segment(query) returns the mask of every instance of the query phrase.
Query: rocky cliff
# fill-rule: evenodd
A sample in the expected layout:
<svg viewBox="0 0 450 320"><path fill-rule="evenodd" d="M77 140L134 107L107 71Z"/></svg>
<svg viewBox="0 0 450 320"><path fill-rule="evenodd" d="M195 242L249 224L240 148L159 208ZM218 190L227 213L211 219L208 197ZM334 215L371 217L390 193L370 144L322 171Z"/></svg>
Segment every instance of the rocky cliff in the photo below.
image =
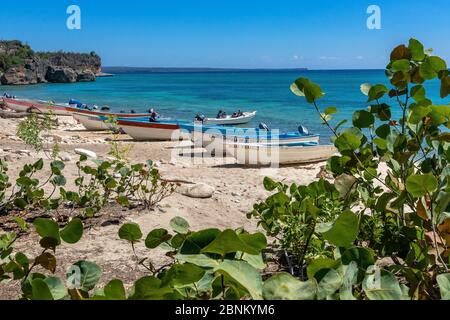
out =
<svg viewBox="0 0 450 320"><path fill-rule="evenodd" d="M29 46L24 44L19 41L0 41L0 82L4 85L14 85L33 84L49 82L56 83L66 83L95 81L96 75L101 72L101 58L94 52L87 54L79 53L57 52L34 52Z"/></svg>

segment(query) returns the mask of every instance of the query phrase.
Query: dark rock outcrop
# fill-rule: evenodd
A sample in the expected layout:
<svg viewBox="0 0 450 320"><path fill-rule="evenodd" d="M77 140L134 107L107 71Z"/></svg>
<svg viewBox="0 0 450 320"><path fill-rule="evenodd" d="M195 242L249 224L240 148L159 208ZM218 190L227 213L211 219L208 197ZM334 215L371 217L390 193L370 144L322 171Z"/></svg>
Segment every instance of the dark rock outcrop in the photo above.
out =
<svg viewBox="0 0 450 320"><path fill-rule="evenodd" d="M65 67L60 67L50 66L47 70L46 77L47 81L54 83L72 83L77 81L77 74L73 69Z"/></svg>
<svg viewBox="0 0 450 320"><path fill-rule="evenodd" d="M96 75L90 70L85 70L79 73L78 73L77 77L77 81L80 82L88 82L95 81L96 77Z"/></svg>
<svg viewBox="0 0 450 320"><path fill-rule="evenodd" d="M56 52L46 52L34 53L29 46L23 44L19 41L0 41L0 82L4 85L18 85L42 83L48 82L59 83L87 82L96 80L96 74L101 72L101 58L93 52L88 54L78 53Z"/></svg>

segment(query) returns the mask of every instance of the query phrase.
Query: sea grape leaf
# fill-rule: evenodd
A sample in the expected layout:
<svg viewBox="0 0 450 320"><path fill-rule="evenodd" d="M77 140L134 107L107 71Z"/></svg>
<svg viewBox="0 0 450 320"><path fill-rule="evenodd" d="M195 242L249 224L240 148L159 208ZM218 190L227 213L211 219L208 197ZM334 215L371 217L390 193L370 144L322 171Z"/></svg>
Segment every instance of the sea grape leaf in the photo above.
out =
<svg viewBox="0 0 450 320"><path fill-rule="evenodd" d="M239 237L234 230L228 229L220 234L209 244L200 251L203 253L216 253L225 256L226 254L239 251L244 252L251 254L257 254L261 251L259 249L252 246L252 243L255 242L260 243L260 239L256 239L245 237L244 240Z"/></svg>
<svg viewBox="0 0 450 320"><path fill-rule="evenodd" d="M358 218L356 214L349 210L347 210L340 214L334 223L324 223L317 226L316 231L322 234L325 239L329 241L333 244L339 247L350 247L355 240L357 236L358 232Z"/></svg>
<svg viewBox="0 0 450 320"><path fill-rule="evenodd" d="M61 300L65 298L67 296L68 292L63 282L60 278L54 277L48 277L44 279L44 281L47 285L53 298L53 300Z"/></svg>
<svg viewBox="0 0 450 320"><path fill-rule="evenodd" d="M104 294L107 299L112 300L126 300L126 292L123 284L122 281L118 280L112 280L105 286L104 290Z"/></svg>
<svg viewBox="0 0 450 320"><path fill-rule="evenodd" d="M344 265L348 265L352 262L356 262L357 266L362 269L366 269L370 266L375 264L375 254L372 249L359 247L353 247L344 251L341 256L341 260Z"/></svg>
<svg viewBox="0 0 450 320"><path fill-rule="evenodd" d="M367 96L369 95L370 90L372 86L371 84L367 83L363 83L362 85L361 83L360 89L363 94Z"/></svg>
<svg viewBox="0 0 450 320"><path fill-rule="evenodd" d="M298 78L291 86L291 90L295 95L300 96L304 96L306 99L308 103L313 103L325 95L320 86L312 82L308 79L304 78Z"/></svg>
<svg viewBox="0 0 450 320"><path fill-rule="evenodd" d="M139 241L142 237L142 233L140 228L138 224L134 223L127 223L123 225L122 225L118 232L120 239L126 240L131 242L135 242Z"/></svg>
<svg viewBox="0 0 450 320"><path fill-rule="evenodd" d="M354 176L346 174L342 174L335 179L335 186L337 190L338 190L341 197L342 198L346 198L349 193L353 188L356 184L357 180Z"/></svg>
<svg viewBox="0 0 450 320"><path fill-rule="evenodd" d="M272 276L264 282L263 291L264 299L269 300L311 300L315 299L317 291L317 285L315 281L311 280L303 282L299 280L291 275L287 273L279 273Z"/></svg>
<svg viewBox="0 0 450 320"><path fill-rule="evenodd" d="M353 125L361 129L362 128L368 128L372 126L374 124L375 120L374 115L369 112L365 110L359 110L353 113Z"/></svg>
<svg viewBox="0 0 450 320"><path fill-rule="evenodd" d="M216 268L216 272L224 273L231 277L246 289L254 300L262 300L262 292L263 284L261 276L257 269L253 267L245 261L225 260Z"/></svg>
<svg viewBox="0 0 450 320"><path fill-rule="evenodd" d="M415 61L423 61L425 58L425 52L423 44L421 43L417 40L412 38L412 39L409 40L409 44L408 49L410 50L412 58L411 59Z"/></svg>
<svg viewBox="0 0 450 320"><path fill-rule="evenodd" d="M77 288L87 292L93 289L97 283L101 276L102 272L101 268L96 264L92 262L86 261L79 261L72 266L67 274L67 280Z"/></svg>
<svg viewBox="0 0 450 320"><path fill-rule="evenodd" d="M359 148L360 147L362 142L363 136L362 132L359 129L355 128L348 128L343 131L336 139L334 143L337 148L341 151L353 151Z"/></svg>
<svg viewBox="0 0 450 320"><path fill-rule="evenodd" d="M179 253L182 254L192 255L193 254L199 254L203 248L209 245L221 232L220 230L216 229L206 229L200 231L189 234L180 249Z"/></svg>
<svg viewBox="0 0 450 320"><path fill-rule="evenodd" d="M162 282L162 286L170 284L173 286L182 286L194 283L198 281L203 277L205 273L204 269L194 264L188 263L184 263L182 264L174 264L164 275Z"/></svg>
<svg viewBox="0 0 450 320"><path fill-rule="evenodd" d="M325 299L333 294L340 288L343 283L343 280L341 276L337 271L333 269L329 269L327 273L325 275L320 281L318 285L318 289L317 294L318 299Z"/></svg>
<svg viewBox="0 0 450 320"><path fill-rule="evenodd" d="M436 277L437 281L440 291L442 300L450 300L450 273L446 273L448 274L441 274Z"/></svg>
<svg viewBox="0 0 450 320"><path fill-rule="evenodd" d="M412 55L409 49L404 45L399 45L392 51L390 57L390 61L392 62L403 59L408 59L409 61L412 57Z"/></svg>
<svg viewBox="0 0 450 320"><path fill-rule="evenodd" d="M409 193L415 197L421 197L436 190L438 186L438 182L436 178L431 174L415 174L408 177L406 181L406 188Z"/></svg>
<svg viewBox="0 0 450 320"><path fill-rule="evenodd" d="M46 300L54 300L51 292L50 289L47 284L43 279L37 278L38 279L34 279L31 281L32 295L32 299L35 300L41 301Z"/></svg>
<svg viewBox="0 0 450 320"><path fill-rule="evenodd" d="M66 243L73 244L77 243L81 238L83 234L83 225L80 219L76 218L70 221L60 232L61 237Z"/></svg>
<svg viewBox="0 0 450 320"><path fill-rule="evenodd" d="M366 295L369 300L403 300L406 298L398 281L395 276L391 273L385 270L381 270L372 274L367 274L363 281L362 286L364 291Z"/></svg>
<svg viewBox="0 0 450 320"><path fill-rule="evenodd" d="M161 287L161 280L155 277L150 276L146 276L137 280L134 284L129 299L132 300L160 300L164 298L168 294L172 293L174 291L170 287L164 286L166 287Z"/></svg>
<svg viewBox="0 0 450 320"><path fill-rule="evenodd" d="M368 102L370 102L381 98L389 91L386 86L381 84L378 84L371 87L368 93Z"/></svg>
<svg viewBox="0 0 450 320"><path fill-rule="evenodd" d="M173 230L181 234L187 234L189 230L189 224L184 218L180 217L175 217L170 221L170 225Z"/></svg>
<svg viewBox="0 0 450 320"><path fill-rule="evenodd" d="M60 243L60 235L59 228L58 224L54 221L50 219L42 218L36 218L33 223L35 227L37 232L41 237L42 238L51 238L55 240L57 245L61 244Z"/></svg>
<svg viewBox="0 0 450 320"><path fill-rule="evenodd" d="M167 230L166 229L158 228L160 229L155 229L149 232L145 240L145 244L147 248L153 249L157 247L163 243L171 239L171 235L169 235Z"/></svg>
<svg viewBox="0 0 450 320"><path fill-rule="evenodd" d="M191 263L201 267L209 268L213 268L217 267L220 263L219 260L213 259L204 254L178 254L174 256L178 261Z"/></svg>
<svg viewBox="0 0 450 320"><path fill-rule="evenodd" d="M315 274L319 271L323 269L333 269L337 267L340 263L338 260L336 260L328 258L316 258L309 263L307 267L307 275L309 279L310 279L314 278Z"/></svg>

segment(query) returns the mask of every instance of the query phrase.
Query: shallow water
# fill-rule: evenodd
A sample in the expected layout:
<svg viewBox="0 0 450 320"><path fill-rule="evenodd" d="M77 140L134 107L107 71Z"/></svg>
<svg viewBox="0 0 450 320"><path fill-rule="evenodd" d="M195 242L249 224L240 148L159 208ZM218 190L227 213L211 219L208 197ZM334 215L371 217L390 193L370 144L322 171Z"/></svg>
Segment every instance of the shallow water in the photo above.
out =
<svg viewBox="0 0 450 320"><path fill-rule="evenodd" d="M284 131L295 130L301 123L311 131L322 135L322 141L326 142L330 135L327 129L323 127L315 110L302 98L294 96L290 91L289 86L298 76L306 77L321 85L326 94L319 102L322 110L329 106L337 107L339 112L334 123L344 118L350 119L354 110L367 107L367 97L362 94L359 88L361 83L387 83L383 70L343 70L341 71L290 71L187 73L120 74L106 78L98 78L96 82L68 84L42 84L26 86L2 86L0 90L20 97L67 102L71 98L77 99L89 104L108 105L117 111L133 109L139 112L154 107L165 117L187 120L191 120L198 113L213 117L220 108L230 114L239 108L243 111L258 110L257 117L247 126L256 126L261 122L265 122L272 128L277 128ZM427 86L428 94L435 104L450 103L449 99L443 100L439 99L439 81L434 81ZM399 116L399 107L393 107L394 115Z"/></svg>

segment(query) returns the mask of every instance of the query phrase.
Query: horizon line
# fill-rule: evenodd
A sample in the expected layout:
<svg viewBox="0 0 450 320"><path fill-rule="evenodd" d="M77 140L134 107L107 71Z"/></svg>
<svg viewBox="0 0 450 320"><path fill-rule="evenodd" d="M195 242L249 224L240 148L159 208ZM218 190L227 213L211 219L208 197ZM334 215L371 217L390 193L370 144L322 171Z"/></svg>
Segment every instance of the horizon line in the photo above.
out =
<svg viewBox="0 0 450 320"><path fill-rule="evenodd" d="M261 67L253 67L255 68L247 67L157 67L135 66L102 66L101 69L121 69L138 70L138 69L151 71L149 70L201 70L224 71L292 71L355 71L366 71L375 70L373 71L385 70L385 68L322 68L294 67L277 67L273 68Z"/></svg>

